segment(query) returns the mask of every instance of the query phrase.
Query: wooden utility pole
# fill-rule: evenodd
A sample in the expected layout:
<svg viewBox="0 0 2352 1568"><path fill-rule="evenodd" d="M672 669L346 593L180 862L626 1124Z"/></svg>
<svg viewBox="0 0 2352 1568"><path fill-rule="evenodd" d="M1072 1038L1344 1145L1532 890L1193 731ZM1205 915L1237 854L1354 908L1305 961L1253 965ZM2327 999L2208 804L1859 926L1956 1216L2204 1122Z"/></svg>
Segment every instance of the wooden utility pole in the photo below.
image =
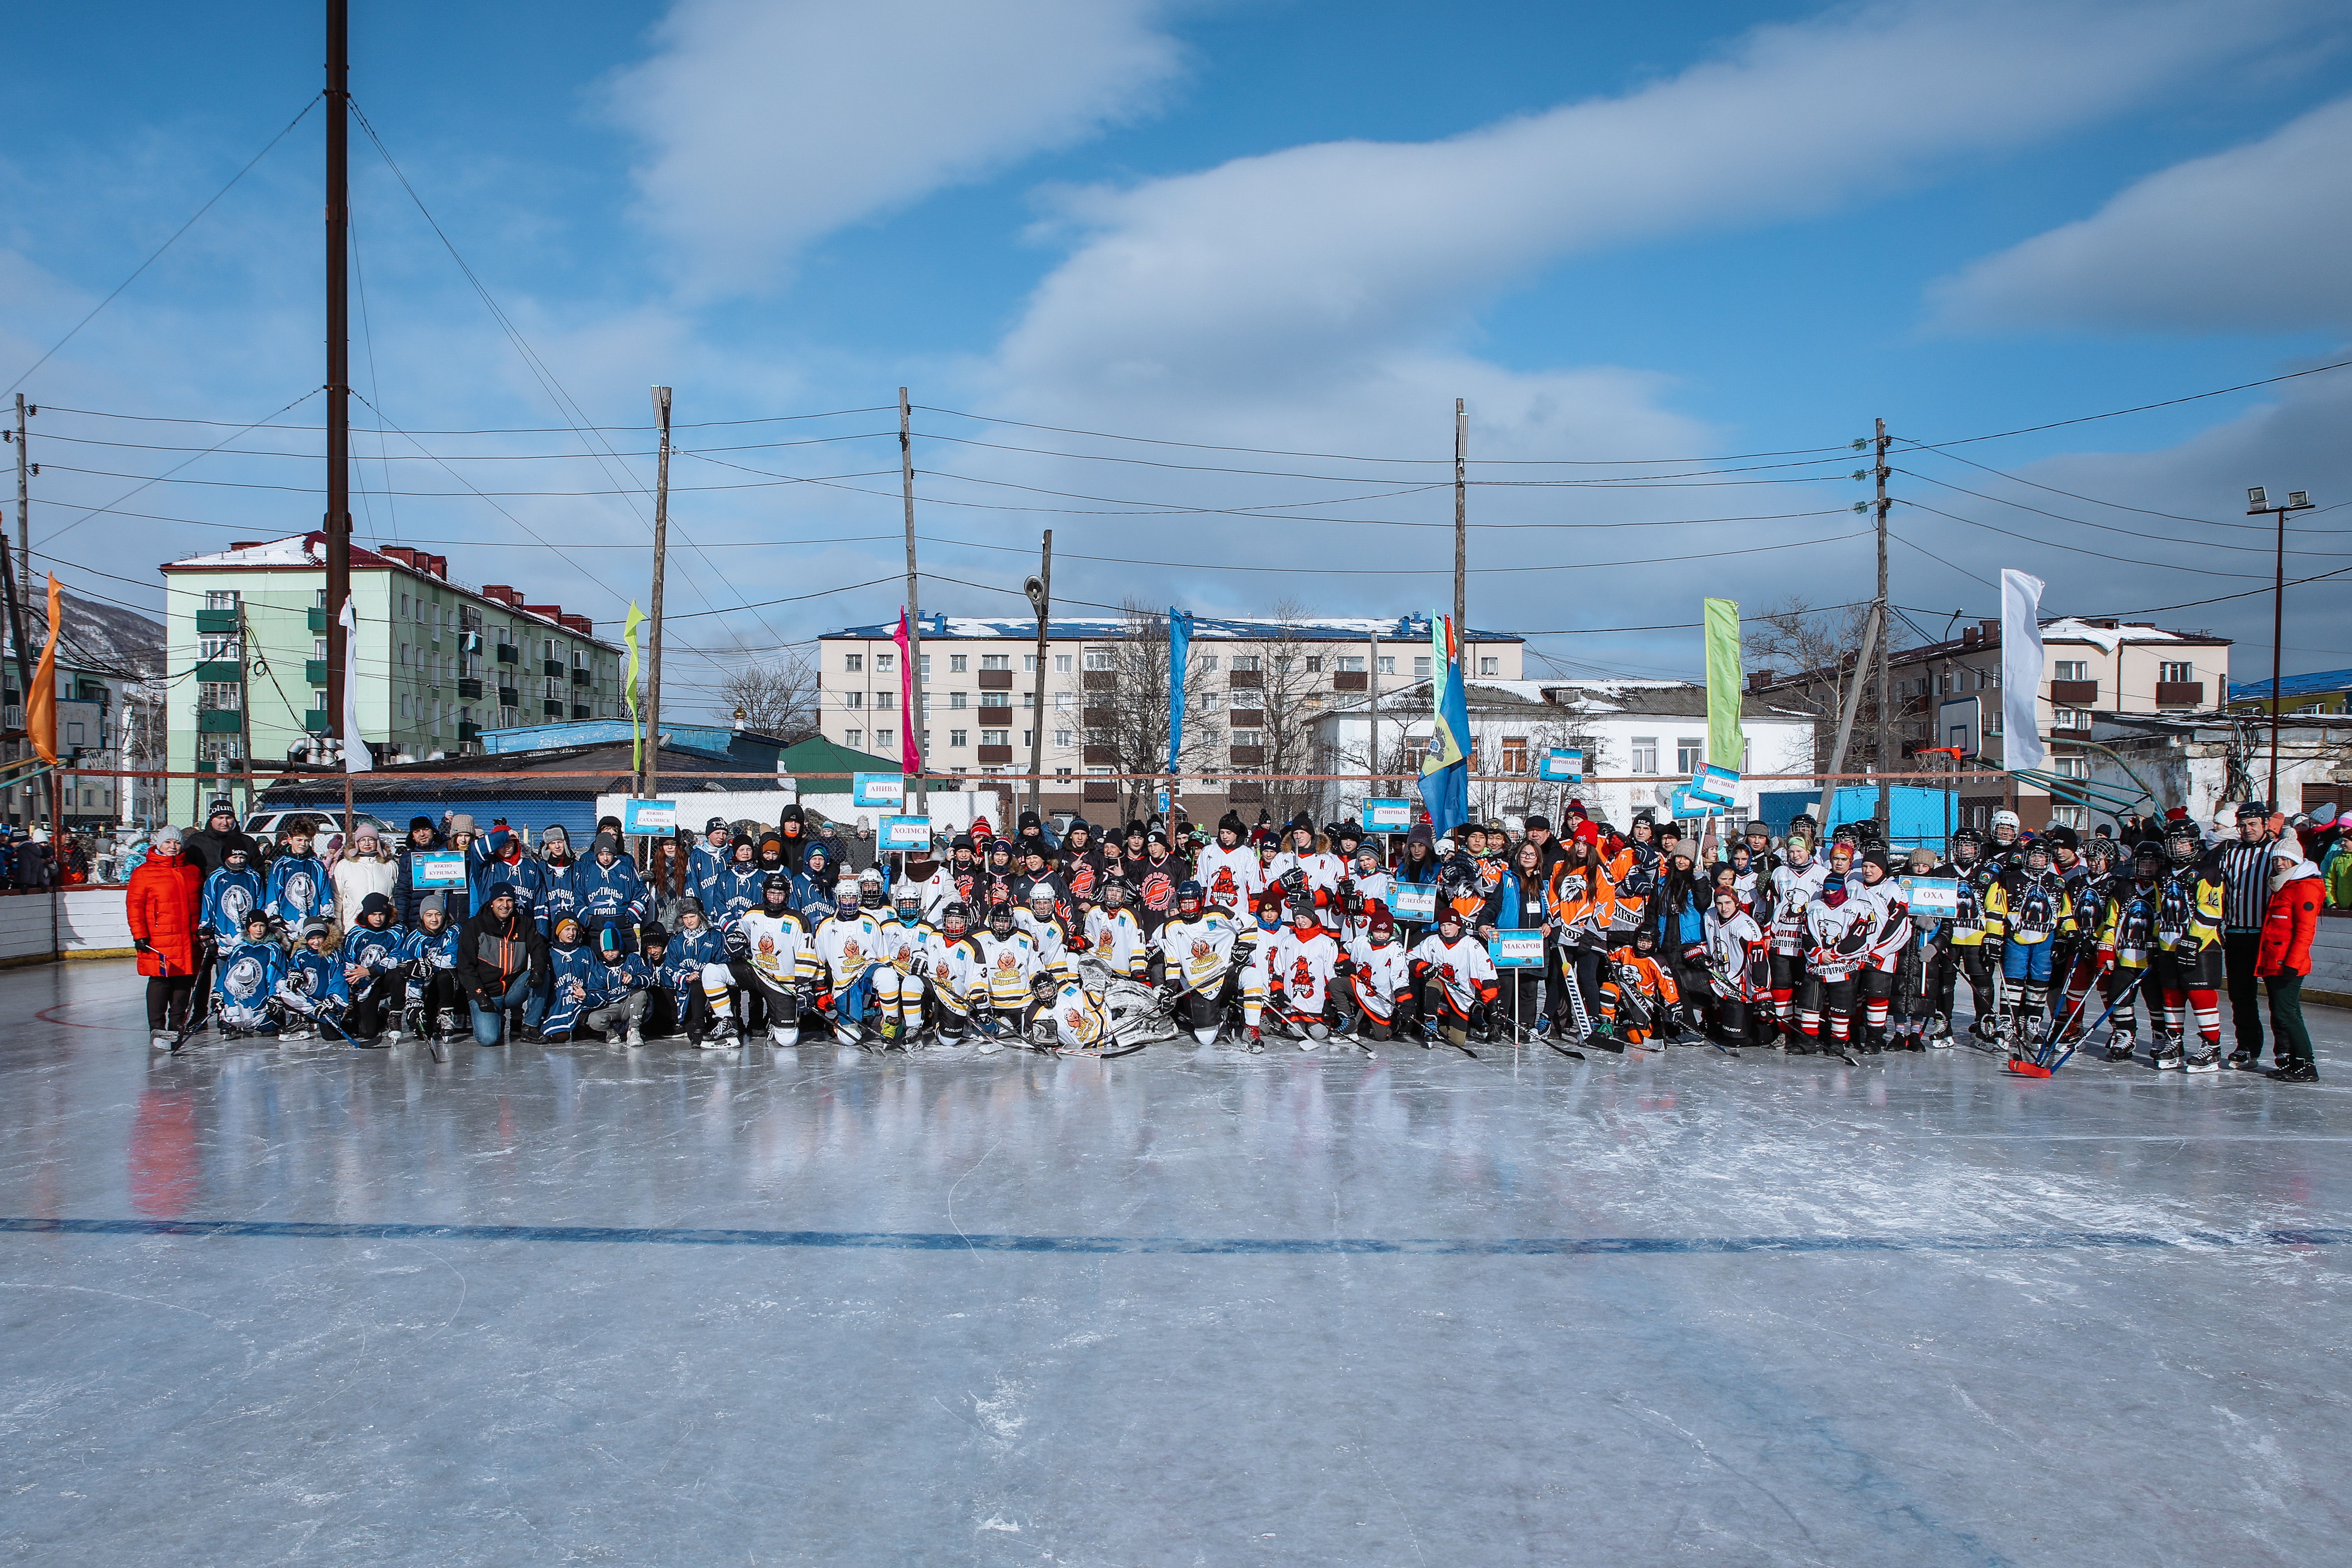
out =
<svg viewBox="0 0 2352 1568"><path fill-rule="evenodd" d="M658 445L654 548L650 614L651 634L647 664L646 713L646 736L643 793L648 797L657 794L660 691L668 471L671 447L672 388L658 384L651 389L658 427Z"/></svg>
<svg viewBox="0 0 2352 1568"><path fill-rule="evenodd" d="M1042 815L1042 748L1046 712L1046 670L1049 639L1050 584L1052 530L1044 531L1040 574L1025 585L1036 617L1036 644L1031 755L1031 810Z"/></svg>
<svg viewBox="0 0 2352 1568"><path fill-rule="evenodd" d="M1457 397L1455 418L1454 492L1454 617L1457 656L1466 661L1466 450L1467 432L1465 401ZM1435 677L1442 691L1444 677L1442 671Z"/></svg>
<svg viewBox="0 0 2352 1568"><path fill-rule="evenodd" d="M1892 840L1891 791L1887 774L1891 766L1890 656L1891 609L1888 600L1888 518L1891 503L1886 493L1888 445L1884 418L1875 420L1874 464L1876 537L1876 581L1875 615L1877 622L1875 679L1876 710L1875 742L1878 784L1875 814L1886 840Z"/></svg>
<svg viewBox="0 0 2352 1568"><path fill-rule="evenodd" d="M0 579L5 579L10 636L14 643L19 677L20 701L29 703L33 662L25 636L24 607L29 601L29 542L28 459L26 417L38 410L28 405L23 393L16 395L16 418L14 433L16 461L18 533L16 572L7 572L5 561L0 561ZM0 528L0 552L5 549L5 530Z"/></svg>
<svg viewBox="0 0 2352 1568"><path fill-rule="evenodd" d="M1375 775L1367 795L1381 794L1386 781L1377 776L1381 773L1380 733L1380 680L1379 630L1376 623L1371 635L1368 659L1369 732L1367 772Z"/></svg>
<svg viewBox="0 0 2352 1568"><path fill-rule="evenodd" d="M927 815L927 796L922 785L927 760L923 727L927 715L920 647L921 634L911 451L910 405L906 386L898 389L905 541L907 567L906 614L908 629L907 686L913 694L913 712L902 716L919 756L915 781L915 815Z"/></svg>
<svg viewBox="0 0 2352 1568"><path fill-rule="evenodd" d="M349 489L348 226L348 0L327 0L326 242L326 417L327 507L323 531L325 541L328 734L346 745L359 738L344 734L346 639L341 615L350 591L351 521Z"/></svg>

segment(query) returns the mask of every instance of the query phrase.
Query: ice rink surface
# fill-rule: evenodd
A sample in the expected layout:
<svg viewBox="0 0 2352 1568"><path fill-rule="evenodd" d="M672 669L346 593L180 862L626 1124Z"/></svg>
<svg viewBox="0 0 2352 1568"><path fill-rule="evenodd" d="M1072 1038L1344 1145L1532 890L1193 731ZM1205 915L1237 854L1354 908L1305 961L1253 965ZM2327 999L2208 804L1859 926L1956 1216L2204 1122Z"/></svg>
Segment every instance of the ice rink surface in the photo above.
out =
<svg viewBox="0 0 2352 1568"><path fill-rule="evenodd" d="M2048 1082L2014 1079L1968 1048L1865 1064L1675 1047L1646 1060L1386 1047L1380 1060L1282 1050L1254 1058L1163 1045L1111 1063L1011 1054L877 1058L826 1047L702 1058L677 1045L353 1052L245 1044L150 1059L136 977L96 963L0 975L0 1388L5 1560L44 1563L1276 1564L2306 1564L2345 1561L2352 1531L2347 1014L2312 1009L2324 1083L2299 1088L2079 1061Z"/></svg>

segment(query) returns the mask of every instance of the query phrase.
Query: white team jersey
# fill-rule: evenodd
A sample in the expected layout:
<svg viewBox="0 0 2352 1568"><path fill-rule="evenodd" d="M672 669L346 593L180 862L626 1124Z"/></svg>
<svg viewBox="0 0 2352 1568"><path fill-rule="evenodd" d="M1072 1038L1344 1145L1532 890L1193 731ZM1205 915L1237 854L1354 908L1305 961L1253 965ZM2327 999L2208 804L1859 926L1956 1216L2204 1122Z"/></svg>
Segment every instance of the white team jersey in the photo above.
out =
<svg viewBox="0 0 2352 1568"><path fill-rule="evenodd" d="M1752 916L1743 910L1727 921L1720 921L1711 910L1705 920L1711 988L1718 996L1751 1000L1764 994L1751 973L1750 963L1756 950L1765 944L1764 933Z"/></svg>
<svg viewBox="0 0 2352 1568"><path fill-rule="evenodd" d="M828 972L836 989L854 984L884 949L883 922L868 910L861 910L850 915L836 914L823 921L816 929L813 940L817 957Z"/></svg>
<svg viewBox="0 0 2352 1568"><path fill-rule="evenodd" d="M749 945L748 959L755 973L780 987L791 987L801 978L814 978L814 957L807 929L799 917L791 913L772 914L762 909L746 910L735 921Z"/></svg>
<svg viewBox="0 0 2352 1568"><path fill-rule="evenodd" d="M1273 982L1282 987L1287 998L1287 1009L1294 1014L1319 1015L1323 1012L1340 951L1332 935L1318 927L1303 935L1297 928L1286 925L1274 935L1268 965Z"/></svg>
<svg viewBox="0 0 2352 1568"><path fill-rule="evenodd" d="M1194 877L1203 887L1207 903L1227 910L1246 913L1265 884L1255 849L1244 844L1229 850L1213 844L1200 854Z"/></svg>
<svg viewBox="0 0 2352 1568"><path fill-rule="evenodd" d="M940 996L959 1013L972 986L976 956L969 940L970 932L955 936L935 930L929 931L925 952L926 972Z"/></svg>
<svg viewBox="0 0 2352 1568"><path fill-rule="evenodd" d="M1784 864L1773 872L1770 881L1771 913L1770 938L1775 953L1795 957L1806 949L1806 914L1828 876L1828 868L1821 861L1811 861L1802 870Z"/></svg>
<svg viewBox="0 0 2352 1568"><path fill-rule="evenodd" d="M971 958L966 981L968 994L984 993L991 1003L1000 1008L1014 1008L1027 1003L1036 978L1045 971L1035 942L1030 935L1017 929L1004 938L984 930L967 939Z"/></svg>
<svg viewBox="0 0 2352 1568"><path fill-rule="evenodd" d="M1339 857L1328 853L1309 852L1302 855L1290 850L1276 855L1266 872L1268 886L1279 886L1285 874L1294 868L1303 871L1307 887L1318 908L1328 905L1346 869Z"/></svg>
<svg viewBox="0 0 2352 1568"><path fill-rule="evenodd" d="M1826 981L1841 981L1850 978L1867 962L1867 951L1875 935L1879 906L1873 900L1849 898L1835 909L1817 900L1807 909L1805 927L1810 971Z"/></svg>
<svg viewBox="0 0 2352 1568"><path fill-rule="evenodd" d="M957 900L960 895L947 868L942 866L929 878L903 884L913 888L920 896L919 916L926 921L936 922L947 903Z"/></svg>
<svg viewBox="0 0 2352 1568"><path fill-rule="evenodd" d="M1183 987L1200 986L1215 978L1234 962L1243 930L1233 918L1213 908L1189 921L1178 915L1163 924L1153 940L1153 947L1165 958L1165 974Z"/></svg>
<svg viewBox="0 0 2352 1568"><path fill-rule="evenodd" d="M1909 923L1910 911L1898 879L1890 875L1874 886L1864 886L1854 897L1870 901L1875 910L1876 928L1867 956L1872 966L1892 973L1914 931Z"/></svg>
<svg viewBox="0 0 2352 1568"><path fill-rule="evenodd" d="M934 927L920 919L910 924L896 917L882 922L875 952L878 962L887 963L902 973L912 973L929 959L939 934Z"/></svg>
<svg viewBox="0 0 2352 1568"><path fill-rule="evenodd" d="M1041 921L1025 904L1014 908L1016 930L1029 936L1037 948L1040 963L1045 971L1058 977L1066 977L1071 972L1073 945L1068 930L1058 918L1050 916Z"/></svg>
<svg viewBox="0 0 2352 1568"><path fill-rule="evenodd" d="M1099 1049L1109 1037L1111 1017L1101 995L1090 993L1074 978L1064 982L1055 998L1052 1010L1057 1042L1064 1049Z"/></svg>
<svg viewBox="0 0 2352 1568"><path fill-rule="evenodd" d="M1087 948L1091 956L1117 974L1141 977L1147 973L1149 944L1140 925L1132 913L1124 908L1112 911L1098 908L1088 910L1086 918Z"/></svg>
<svg viewBox="0 0 2352 1568"><path fill-rule="evenodd" d="M1349 944L1348 954L1354 967L1349 984L1360 1007L1384 1019L1391 1012L1394 999L1410 984L1406 948L1395 939L1376 947L1361 937Z"/></svg>
<svg viewBox="0 0 2352 1568"><path fill-rule="evenodd" d="M1358 876L1353 879L1353 886L1368 910L1372 901L1379 901L1393 914L1392 894L1393 887L1392 879L1384 871L1376 871L1368 876ZM1345 918L1345 934L1349 943L1365 935L1369 923L1368 917L1358 915Z"/></svg>
<svg viewBox="0 0 2352 1568"><path fill-rule="evenodd" d="M1408 955L1409 964L1427 964L1442 984L1448 998L1465 1015L1483 995L1479 982L1494 982L1498 975L1486 944L1465 932L1450 948L1433 930Z"/></svg>

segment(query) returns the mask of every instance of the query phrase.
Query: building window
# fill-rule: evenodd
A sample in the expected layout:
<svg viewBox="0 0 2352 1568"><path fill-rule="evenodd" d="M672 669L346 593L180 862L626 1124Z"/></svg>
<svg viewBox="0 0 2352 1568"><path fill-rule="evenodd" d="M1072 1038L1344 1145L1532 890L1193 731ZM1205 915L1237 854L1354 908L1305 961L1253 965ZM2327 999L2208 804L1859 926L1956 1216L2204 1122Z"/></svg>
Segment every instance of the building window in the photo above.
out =
<svg viewBox="0 0 2352 1568"><path fill-rule="evenodd" d="M1432 659L1430 656L1423 656L1412 658L1412 673L1415 678L1428 679L1432 672Z"/></svg>
<svg viewBox="0 0 2352 1568"><path fill-rule="evenodd" d="M1023 655L1023 669L1024 673L1034 673L1036 667L1036 656L1033 654Z"/></svg>
<svg viewBox="0 0 2352 1568"><path fill-rule="evenodd" d="M864 656L860 654L849 654L845 656L844 668L846 671L856 673L864 671Z"/></svg>
<svg viewBox="0 0 2352 1568"><path fill-rule="evenodd" d="M1068 749L1072 744L1072 731L1066 729L1058 729L1054 731L1054 745L1058 749Z"/></svg>
<svg viewBox="0 0 2352 1568"><path fill-rule="evenodd" d="M1678 737L1677 742L1677 760L1676 770L1678 773L1696 774L1705 763L1706 742L1704 737Z"/></svg>
<svg viewBox="0 0 2352 1568"><path fill-rule="evenodd" d="M310 707L313 711L324 712L328 710L328 692L322 688L312 689Z"/></svg>
<svg viewBox="0 0 2352 1568"><path fill-rule="evenodd" d="M897 694L887 689L875 693L875 708L878 710L895 710Z"/></svg>
<svg viewBox="0 0 2352 1568"><path fill-rule="evenodd" d="M2003 732L2002 711L1999 704L1988 706L1984 711L1982 722L1983 733L1990 737L2000 737Z"/></svg>
<svg viewBox="0 0 2352 1568"><path fill-rule="evenodd" d="M1053 706L1056 710L1065 710L1076 706L1076 694L1068 691L1053 692Z"/></svg>
<svg viewBox="0 0 2352 1568"><path fill-rule="evenodd" d="M950 732L950 746L957 748L968 746L968 731L963 729L951 729Z"/></svg>
<svg viewBox="0 0 2352 1568"><path fill-rule="evenodd" d="M404 691L400 696L400 715L404 718L410 717L412 712L412 694Z"/></svg>
<svg viewBox="0 0 2352 1568"><path fill-rule="evenodd" d="M1479 663L1479 673L1483 676L1498 676L1500 671L1500 659L1496 657L1481 657Z"/></svg>
<svg viewBox="0 0 2352 1568"><path fill-rule="evenodd" d="M1321 672L1322 660L1321 657L1307 657L1305 661L1306 668L1308 673L1318 673Z"/></svg>
<svg viewBox="0 0 2352 1568"><path fill-rule="evenodd" d="M207 609L236 609L239 604L239 592L235 590L207 590L205 595L204 607Z"/></svg>
<svg viewBox="0 0 2352 1568"><path fill-rule="evenodd" d="M968 693L961 691L949 693L949 706L950 710L962 710L968 707Z"/></svg>
<svg viewBox="0 0 2352 1568"><path fill-rule="evenodd" d="M1024 748L1030 748L1035 744L1034 736L1035 732L1032 730L1023 730L1021 733L1021 745Z"/></svg>
<svg viewBox="0 0 2352 1568"><path fill-rule="evenodd" d="M896 731L888 729L877 729L874 734L876 746L886 751L896 744Z"/></svg>
<svg viewBox="0 0 2352 1568"><path fill-rule="evenodd" d="M2052 725L2053 730L2074 730L2089 728L2090 722L2088 711L2071 708L2054 708L2053 711Z"/></svg>
<svg viewBox="0 0 2352 1568"><path fill-rule="evenodd" d="M200 682L198 686L198 706L199 710L235 710L241 707L241 688L235 682Z"/></svg>
<svg viewBox="0 0 2352 1568"><path fill-rule="evenodd" d="M845 745L851 749L858 749L862 747L864 735L862 729L852 728L845 731Z"/></svg>
<svg viewBox="0 0 2352 1568"><path fill-rule="evenodd" d="M982 669L1010 671L1010 655L982 655Z"/></svg>
<svg viewBox="0 0 2352 1568"><path fill-rule="evenodd" d="M2087 778L2089 774L2088 759L2078 755L2070 756L2063 755L2052 759L2053 772L2059 776L2072 778Z"/></svg>
<svg viewBox="0 0 2352 1568"><path fill-rule="evenodd" d="M1339 673L1363 673L1365 669L1365 659L1361 657L1339 656L1335 661L1335 670Z"/></svg>
<svg viewBox="0 0 2352 1568"><path fill-rule="evenodd" d="M1054 655L1054 668L1056 673L1070 673L1073 666L1072 656L1065 654Z"/></svg>
<svg viewBox="0 0 2352 1568"><path fill-rule="evenodd" d="M2086 826L2086 813L2084 807L2078 805L2057 805L2053 807L2051 815L2052 825L2079 829Z"/></svg>
<svg viewBox="0 0 2352 1568"><path fill-rule="evenodd" d="M845 710L856 710L863 708L864 695L863 691L851 690L843 693L843 704Z"/></svg>
<svg viewBox="0 0 2352 1568"><path fill-rule="evenodd" d="M2192 662L2185 661L2177 662L2166 661L2159 664L2159 681L2168 684L2184 684L2192 682L2195 679Z"/></svg>
<svg viewBox="0 0 2352 1568"><path fill-rule="evenodd" d="M1009 708L1011 692L1003 690L983 690L980 695L982 708Z"/></svg>
<svg viewBox="0 0 2352 1568"><path fill-rule="evenodd" d="M931 656L927 653L919 657L918 664L919 679L924 682L928 682L931 670Z"/></svg>
<svg viewBox="0 0 2352 1568"><path fill-rule="evenodd" d="M1087 648L1084 654L1084 668L1088 671L1110 671L1116 668L1114 650L1105 648Z"/></svg>
<svg viewBox="0 0 2352 1568"><path fill-rule="evenodd" d="M199 661L208 662L237 659L239 656L236 637L223 636L199 638Z"/></svg>
<svg viewBox="0 0 2352 1568"><path fill-rule="evenodd" d="M981 732L981 744L984 746L1006 746L1010 744L1010 730L1000 730L983 729Z"/></svg>
<svg viewBox="0 0 2352 1568"><path fill-rule="evenodd" d="M950 673L965 673L968 668L968 656L962 654L950 655Z"/></svg>
<svg viewBox="0 0 2352 1568"><path fill-rule="evenodd" d="M1656 736L1643 737L1635 736L1631 741L1631 772L1639 774L1655 774L1658 771L1658 758L1659 740Z"/></svg>
<svg viewBox="0 0 2352 1568"><path fill-rule="evenodd" d="M1392 656L1381 656L1377 658L1376 663L1377 672L1382 675L1391 676L1396 675L1396 658Z"/></svg>
<svg viewBox="0 0 2352 1568"><path fill-rule="evenodd" d="M895 655L884 653L877 655L875 658L875 671L881 674L892 673L895 669Z"/></svg>
<svg viewBox="0 0 2352 1568"><path fill-rule="evenodd" d="M2078 660L2058 660L2053 663L2053 679L2062 681L2082 681L2087 679L2087 661Z"/></svg>
<svg viewBox="0 0 2352 1568"><path fill-rule="evenodd" d="M1255 655L1236 655L1232 658L1231 669L1237 672L1250 672L1261 670L1261 657Z"/></svg>
<svg viewBox="0 0 2352 1568"><path fill-rule="evenodd" d="M1240 747L1255 747L1263 744L1263 731L1252 729L1236 729L1232 731L1231 744Z"/></svg>
<svg viewBox="0 0 2352 1568"><path fill-rule="evenodd" d="M1506 736L1501 740L1500 770L1507 773L1524 773L1529 771L1529 742L1526 736Z"/></svg>

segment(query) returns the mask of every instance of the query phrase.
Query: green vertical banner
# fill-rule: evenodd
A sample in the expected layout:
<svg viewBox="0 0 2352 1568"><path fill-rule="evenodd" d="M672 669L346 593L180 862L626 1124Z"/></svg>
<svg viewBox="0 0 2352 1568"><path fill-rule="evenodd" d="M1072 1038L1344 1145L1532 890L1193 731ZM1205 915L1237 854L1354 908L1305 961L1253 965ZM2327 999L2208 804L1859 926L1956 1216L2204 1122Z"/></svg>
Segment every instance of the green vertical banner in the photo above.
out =
<svg viewBox="0 0 2352 1568"><path fill-rule="evenodd" d="M1738 605L1733 600L1708 598L1703 601L1708 719L1707 760L1716 766L1737 771L1744 768L1745 743L1741 725L1743 676Z"/></svg>
<svg viewBox="0 0 2352 1568"><path fill-rule="evenodd" d="M638 640L638 626L647 618L633 599L625 624L624 640L628 652L624 686L625 697L631 719L633 738L633 771L642 771L644 764L645 739L642 727L637 691L640 654Z"/></svg>

